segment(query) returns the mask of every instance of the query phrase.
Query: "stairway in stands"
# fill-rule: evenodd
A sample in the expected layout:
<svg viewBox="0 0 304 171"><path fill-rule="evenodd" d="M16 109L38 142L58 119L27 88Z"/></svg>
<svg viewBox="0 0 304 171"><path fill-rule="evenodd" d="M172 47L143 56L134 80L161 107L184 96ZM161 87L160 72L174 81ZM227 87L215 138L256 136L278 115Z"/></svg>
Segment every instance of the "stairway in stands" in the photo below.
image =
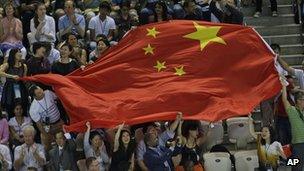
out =
<svg viewBox="0 0 304 171"><path fill-rule="evenodd" d="M292 66L299 67L304 59L303 51L304 52L303 46L301 43L301 38L300 34L301 28L300 24L295 24L293 11L292 8L291 0L278 0L278 11L279 17L272 17L271 13L269 0L263 0L264 2L262 10L262 14L260 18L254 18L252 17L255 11L255 7L252 6L248 7L244 7L241 9L245 16L244 20L247 25L255 28L269 44L274 43L278 43L281 47L281 55L286 62Z"/></svg>

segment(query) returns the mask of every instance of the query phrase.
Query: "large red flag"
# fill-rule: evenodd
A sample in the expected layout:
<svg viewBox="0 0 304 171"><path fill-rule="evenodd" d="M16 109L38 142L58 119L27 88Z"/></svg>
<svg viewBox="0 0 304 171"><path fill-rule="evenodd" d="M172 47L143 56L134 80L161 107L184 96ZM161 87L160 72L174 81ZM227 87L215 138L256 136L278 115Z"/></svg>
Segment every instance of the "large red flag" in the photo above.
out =
<svg viewBox="0 0 304 171"><path fill-rule="evenodd" d="M109 49L104 57L94 64L88 67L83 71L79 70L67 76L54 75L50 74L31 77L25 79L42 82L52 86L67 110L72 124L66 128L71 131L83 131L86 120L92 122L93 127L111 127L124 122L128 124L136 124L156 120L169 120L174 118L179 110L184 113L186 119L195 119L215 121L246 114L262 101L276 94L281 87L274 64L274 54L260 37L252 28L237 25L219 24L205 22L181 21L170 21L143 26L129 32L118 45Z"/></svg>

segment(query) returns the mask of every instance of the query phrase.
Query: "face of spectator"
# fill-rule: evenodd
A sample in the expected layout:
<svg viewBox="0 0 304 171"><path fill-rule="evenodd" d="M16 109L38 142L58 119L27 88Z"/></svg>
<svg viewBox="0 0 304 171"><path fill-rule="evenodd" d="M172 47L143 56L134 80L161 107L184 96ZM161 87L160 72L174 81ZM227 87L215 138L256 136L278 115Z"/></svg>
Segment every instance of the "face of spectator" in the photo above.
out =
<svg viewBox="0 0 304 171"><path fill-rule="evenodd" d="M121 9L122 16L123 15L129 15L129 8L127 6L123 6Z"/></svg>
<svg viewBox="0 0 304 171"><path fill-rule="evenodd" d="M298 103L296 105L301 109L303 109L304 107L304 97L299 97L299 100L298 98L296 103Z"/></svg>
<svg viewBox="0 0 304 171"><path fill-rule="evenodd" d="M97 46L98 50L100 53L104 51L108 48L104 42L103 41L99 41Z"/></svg>
<svg viewBox="0 0 304 171"><path fill-rule="evenodd" d="M96 160L95 160L89 165L89 169L87 170L92 171L99 171L100 165L99 167L99 162Z"/></svg>
<svg viewBox="0 0 304 171"><path fill-rule="evenodd" d="M15 61L17 62L21 60L22 59L22 55L21 51L18 51L15 55Z"/></svg>
<svg viewBox="0 0 304 171"><path fill-rule="evenodd" d="M29 146L33 144L34 142L34 133L32 131L28 130L27 130L23 132L25 133L24 134L23 137L24 135L24 140L25 144L29 145Z"/></svg>
<svg viewBox="0 0 304 171"><path fill-rule="evenodd" d="M194 129L196 130L189 130L189 137L196 138L198 137L198 129Z"/></svg>
<svg viewBox="0 0 304 171"><path fill-rule="evenodd" d="M44 57L46 53L46 48L44 47L40 47L40 48L36 50L36 56L39 57Z"/></svg>
<svg viewBox="0 0 304 171"><path fill-rule="evenodd" d="M92 146L96 148L99 147L101 147L103 143L103 142L100 135L96 135L92 138L91 142Z"/></svg>
<svg viewBox="0 0 304 171"><path fill-rule="evenodd" d="M280 54L280 50L277 48L273 49L273 50L276 54Z"/></svg>
<svg viewBox="0 0 304 171"><path fill-rule="evenodd" d="M74 14L74 9L75 11L74 6L72 1L66 1L64 6L65 12L67 15L71 15Z"/></svg>
<svg viewBox="0 0 304 171"><path fill-rule="evenodd" d="M45 5L40 5L37 10L36 12L39 17L44 17L46 13L46 9Z"/></svg>
<svg viewBox="0 0 304 171"><path fill-rule="evenodd" d="M194 13L196 6L194 2L189 2L189 3L186 9L188 12L189 13Z"/></svg>
<svg viewBox="0 0 304 171"><path fill-rule="evenodd" d="M99 14L100 12L100 17L102 18L106 18L106 17L108 14L108 10L104 8L101 8Z"/></svg>
<svg viewBox="0 0 304 171"><path fill-rule="evenodd" d="M158 138L155 134L151 134L149 142L148 141L149 146L154 147L156 147L158 144Z"/></svg>
<svg viewBox="0 0 304 171"><path fill-rule="evenodd" d="M130 134L127 132L123 132L122 137L122 141L124 144L128 144L130 141Z"/></svg>
<svg viewBox="0 0 304 171"><path fill-rule="evenodd" d="M14 10L13 6L9 5L7 7L6 5L5 11L7 16L13 16L14 12Z"/></svg>
<svg viewBox="0 0 304 171"><path fill-rule="evenodd" d="M21 105L17 105L16 107L15 105L14 112L15 116L22 116L23 112L22 106Z"/></svg>
<svg viewBox="0 0 304 171"><path fill-rule="evenodd" d="M43 88L42 90L39 86L36 90L35 88L34 95L35 95L35 99L39 100L44 98L44 93Z"/></svg>
<svg viewBox="0 0 304 171"><path fill-rule="evenodd" d="M147 133L152 134L153 134L157 137L158 136L158 132L156 128L153 126L149 126L147 130Z"/></svg>
<svg viewBox="0 0 304 171"><path fill-rule="evenodd" d="M162 15L163 11L163 9L161 5L160 4L156 4L155 9L156 14L161 15Z"/></svg>
<svg viewBox="0 0 304 171"><path fill-rule="evenodd" d="M65 138L63 134L62 133L58 133L57 135L56 133L56 142L58 146L63 147L65 144Z"/></svg>
<svg viewBox="0 0 304 171"><path fill-rule="evenodd" d="M265 138L265 140L270 138L270 132L268 127L264 127L263 126L261 135L264 140Z"/></svg>
<svg viewBox="0 0 304 171"><path fill-rule="evenodd" d="M60 50L61 57L65 57L63 58L70 57L68 56L72 53L71 52L68 46L62 46Z"/></svg>
<svg viewBox="0 0 304 171"><path fill-rule="evenodd" d="M74 35L70 35L68 38L68 43L74 47L77 46L77 37Z"/></svg>

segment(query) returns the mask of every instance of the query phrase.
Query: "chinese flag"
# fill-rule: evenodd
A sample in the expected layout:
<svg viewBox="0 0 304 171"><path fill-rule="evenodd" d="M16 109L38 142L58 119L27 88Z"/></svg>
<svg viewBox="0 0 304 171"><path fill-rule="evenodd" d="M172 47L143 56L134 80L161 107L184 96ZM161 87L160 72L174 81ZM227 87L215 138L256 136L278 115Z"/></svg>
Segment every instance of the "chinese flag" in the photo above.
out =
<svg viewBox="0 0 304 171"><path fill-rule="evenodd" d="M25 80L39 81L52 86L68 112L71 122L66 130L73 131L85 131L85 121L91 121L93 127L112 127L124 122L131 125L156 120L171 120L175 118L178 111L184 112L185 119L192 119L214 121L247 114L260 102L273 96L282 88L274 65L275 55L253 28L236 25L220 24L196 21L186 21L178 20L146 25L132 30L115 46L109 49L104 56L94 64L86 67L84 71L79 70L66 76L48 74L25 78Z"/></svg>

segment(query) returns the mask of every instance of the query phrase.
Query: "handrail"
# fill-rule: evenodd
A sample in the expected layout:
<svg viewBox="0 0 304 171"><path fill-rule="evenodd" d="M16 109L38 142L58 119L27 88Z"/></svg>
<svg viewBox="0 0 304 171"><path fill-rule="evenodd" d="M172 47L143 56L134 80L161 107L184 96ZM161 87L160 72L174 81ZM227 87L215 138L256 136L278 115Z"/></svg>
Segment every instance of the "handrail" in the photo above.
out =
<svg viewBox="0 0 304 171"><path fill-rule="evenodd" d="M301 13L303 13L301 11L301 7L299 3L299 0L297 0L293 1L293 2L297 3L295 4L298 11L298 13L299 23L301 28L300 29L301 42L302 46L304 44L303 29L303 25Z"/></svg>

